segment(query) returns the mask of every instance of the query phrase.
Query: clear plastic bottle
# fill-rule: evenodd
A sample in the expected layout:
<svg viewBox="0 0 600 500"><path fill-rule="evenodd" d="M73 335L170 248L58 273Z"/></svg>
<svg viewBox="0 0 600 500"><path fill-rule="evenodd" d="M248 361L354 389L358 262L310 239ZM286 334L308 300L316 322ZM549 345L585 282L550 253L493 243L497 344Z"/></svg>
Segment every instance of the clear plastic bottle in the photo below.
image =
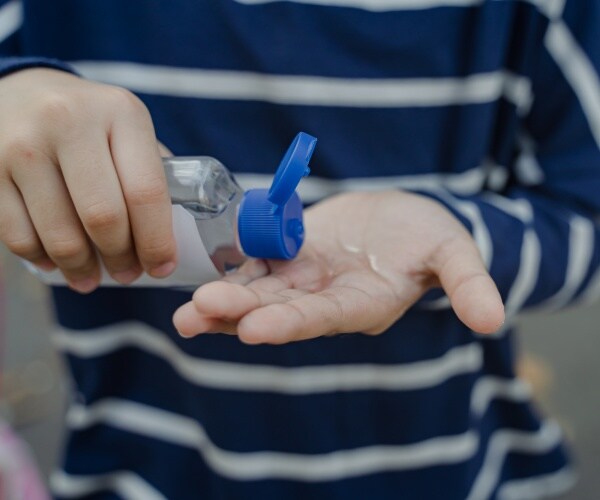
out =
<svg viewBox="0 0 600 500"><path fill-rule="evenodd" d="M304 239L302 219L302 204L295 190L302 177L310 172L308 164L316 143L316 138L301 132L292 142L279 166L270 189L254 189L244 192L224 165L212 157L170 157L163 160L173 211L173 227L178 250L178 266L172 275L164 279L156 279L144 274L129 286L162 287L194 287L218 279L228 271L239 266L249 257L283 259L291 259L296 256ZM26 262L27 267L45 283L55 285L64 285L65 281L60 271L45 272ZM103 269L101 286L123 286L111 278Z"/></svg>

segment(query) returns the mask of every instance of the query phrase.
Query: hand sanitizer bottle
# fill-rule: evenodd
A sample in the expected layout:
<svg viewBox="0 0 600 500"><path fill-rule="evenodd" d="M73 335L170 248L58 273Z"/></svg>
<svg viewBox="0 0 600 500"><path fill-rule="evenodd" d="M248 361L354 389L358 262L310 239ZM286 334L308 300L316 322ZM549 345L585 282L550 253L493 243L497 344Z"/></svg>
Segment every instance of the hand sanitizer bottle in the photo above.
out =
<svg viewBox="0 0 600 500"><path fill-rule="evenodd" d="M172 275L163 279L157 279L144 274L129 286L152 287L195 287L220 278L228 271L236 268L249 257L271 259L293 259L299 251L304 239L302 204L295 190L302 177L308 175L310 171L308 164L317 140L308 134L300 132L288 149L277 170L270 189L254 189L244 192L239 186L231 173L222 163L211 157L170 157L163 160L173 211L173 227L178 250L178 266ZM26 262L27 267L44 282L53 285L67 284L59 270L45 272ZM123 286L111 278L103 268L101 286Z"/></svg>

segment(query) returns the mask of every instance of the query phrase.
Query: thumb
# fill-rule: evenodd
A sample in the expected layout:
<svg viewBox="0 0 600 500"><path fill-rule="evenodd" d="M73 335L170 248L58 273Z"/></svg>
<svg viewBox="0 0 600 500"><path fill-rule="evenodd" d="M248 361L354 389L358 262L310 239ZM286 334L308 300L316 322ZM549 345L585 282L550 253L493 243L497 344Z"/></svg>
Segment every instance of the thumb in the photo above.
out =
<svg viewBox="0 0 600 500"><path fill-rule="evenodd" d="M456 237L441 246L431 265L431 269L438 277L442 287L449 298L453 309L461 321L467 326L476 332L484 334L496 332L505 321L504 307L498 289L486 269L476 246L470 237Z"/></svg>

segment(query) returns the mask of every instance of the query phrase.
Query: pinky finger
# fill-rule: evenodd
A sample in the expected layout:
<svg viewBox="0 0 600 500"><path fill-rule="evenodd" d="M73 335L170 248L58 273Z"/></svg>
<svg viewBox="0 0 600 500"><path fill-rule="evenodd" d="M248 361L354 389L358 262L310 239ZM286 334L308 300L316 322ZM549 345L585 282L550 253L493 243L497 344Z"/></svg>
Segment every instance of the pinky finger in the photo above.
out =
<svg viewBox="0 0 600 500"><path fill-rule="evenodd" d="M20 193L15 185L10 180L0 181L0 239L12 253L31 262L46 272L57 268L48 256L36 232Z"/></svg>

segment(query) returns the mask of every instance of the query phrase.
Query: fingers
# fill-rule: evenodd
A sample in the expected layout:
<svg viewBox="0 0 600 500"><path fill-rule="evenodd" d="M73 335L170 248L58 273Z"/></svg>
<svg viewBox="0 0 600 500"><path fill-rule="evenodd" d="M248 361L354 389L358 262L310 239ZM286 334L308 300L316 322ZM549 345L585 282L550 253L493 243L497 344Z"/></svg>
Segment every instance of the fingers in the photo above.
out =
<svg viewBox="0 0 600 500"><path fill-rule="evenodd" d="M173 321L175 326L182 337L187 338L193 337L200 333L220 333L237 334L237 322L230 322L217 318L208 317L198 312L193 302L189 302L184 305L175 313Z"/></svg>
<svg viewBox="0 0 600 500"><path fill-rule="evenodd" d="M442 247L432 263L432 269L438 276L442 286L450 300L453 309L461 321L474 331L480 333L492 333L498 330L504 322L504 307L499 293L495 284L485 268L475 244L467 238L455 238Z"/></svg>
<svg viewBox="0 0 600 500"><path fill-rule="evenodd" d="M158 153L156 139L151 119L145 106L133 94L116 89L124 111L116 115L110 135L110 148L126 204L138 258L146 272L154 277L166 277L176 268L176 248L172 228L172 211L161 159Z"/></svg>
<svg viewBox="0 0 600 500"><path fill-rule="evenodd" d="M286 301L288 299L281 295L264 291L259 291L247 286L217 281L206 285L198 289L193 296L193 301L198 311L206 314L210 316L217 317L228 320L237 320L249 312L259 307L269 304Z"/></svg>
<svg viewBox="0 0 600 500"><path fill-rule="evenodd" d="M88 235L97 248L107 271L113 278L122 283L130 283L138 277L142 270L136 255L126 206L118 176L115 170L105 134L85 129L76 132L77 136L68 141L63 142L58 152L58 158L65 181L76 210Z"/></svg>
<svg viewBox="0 0 600 500"><path fill-rule="evenodd" d="M242 318L238 324L238 335L243 342L251 344L263 343L280 344L341 333L362 332L371 334L380 333L388 327L390 322L390 313L382 303L375 301L360 289L347 287L335 287L322 292L300 296L284 303L271 304L254 310Z"/></svg>
<svg viewBox="0 0 600 500"><path fill-rule="evenodd" d="M149 112L139 99L124 89L95 83L58 71L32 68L2 80L3 92L15 98L2 100L2 112L13 118L4 122L0 135L0 172L18 188L17 193L6 188L4 200L13 200L0 217L17 230L3 236L17 252L39 263L44 260L44 251L61 269L71 284L80 291L89 291L99 280L99 255L112 277L124 283L132 281L142 268L155 277L167 276L175 269L176 249L172 231L172 211L158 146ZM24 235L17 241L16 233Z"/></svg>
<svg viewBox="0 0 600 500"><path fill-rule="evenodd" d="M258 291L243 285L218 281L200 287L194 294L192 301L181 308L175 313L173 321L178 331L184 336L189 337L198 333L211 331L211 326L206 322L214 317L224 321L235 323L248 312L265 305L290 300L285 296L273 293Z"/></svg>
<svg viewBox="0 0 600 500"><path fill-rule="evenodd" d="M394 315L390 315L389 304L375 300L360 289L348 287L336 287L317 293L310 293L302 290L288 289L275 293L253 289L246 286L221 282L216 282L197 289L192 301L181 307L175 314L173 320L176 327L182 336L189 337L201 333L222 331L226 333L237 333L243 342L251 344L264 343L279 344L333 334L360 331L368 333L380 333L386 329L395 316L403 312L396 310Z"/></svg>
<svg viewBox="0 0 600 500"><path fill-rule="evenodd" d="M192 302L180 308L175 314L173 320L176 327L183 336L188 337L201 333L214 331L219 327L213 320L219 319L226 322L232 332L237 331L229 325L235 325L240 319L255 309L273 304L282 303L306 295L314 288L316 283L323 284L324 280L317 277L319 266L307 265L302 266L300 261L293 263L286 263L281 270L286 272L269 272L269 265L263 260L251 259L235 272L227 276L223 280L207 284L199 288L194 294ZM295 288L306 284L308 288ZM300 272L299 267L303 267L305 272Z"/></svg>
<svg viewBox="0 0 600 500"><path fill-rule="evenodd" d="M95 253L86 235L72 203L62 177L57 167L47 163L46 159L41 158L36 162L21 166L13 171L13 179L21 194L36 232L48 256L61 270L70 286L84 294L96 288L100 279L100 272Z"/></svg>
<svg viewBox="0 0 600 500"><path fill-rule="evenodd" d="M0 239L12 253L31 262L45 271L50 271L56 267L46 253L32 223L22 198L15 185L8 179L1 179L0 184Z"/></svg>

